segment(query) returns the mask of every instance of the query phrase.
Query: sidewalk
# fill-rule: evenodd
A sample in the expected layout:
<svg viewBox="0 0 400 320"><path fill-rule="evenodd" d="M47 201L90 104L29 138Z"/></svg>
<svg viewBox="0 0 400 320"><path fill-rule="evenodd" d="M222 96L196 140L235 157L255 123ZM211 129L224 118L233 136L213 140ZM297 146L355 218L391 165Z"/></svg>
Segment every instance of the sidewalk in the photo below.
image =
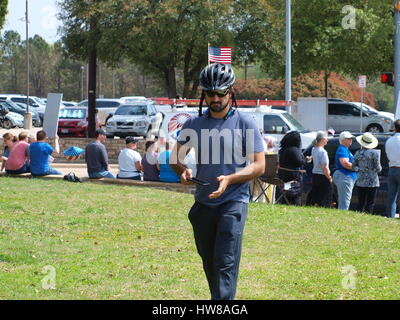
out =
<svg viewBox="0 0 400 320"><path fill-rule="evenodd" d="M87 168L86 163L75 163L72 161L70 162L62 162L64 163L59 162L59 163L55 162L51 164L51 168L52 167L58 170L63 173L63 175L73 172L79 177L82 178L88 178ZM112 164L110 165L111 169L111 173L112 173L116 176L118 172L118 165L116 164Z"/></svg>

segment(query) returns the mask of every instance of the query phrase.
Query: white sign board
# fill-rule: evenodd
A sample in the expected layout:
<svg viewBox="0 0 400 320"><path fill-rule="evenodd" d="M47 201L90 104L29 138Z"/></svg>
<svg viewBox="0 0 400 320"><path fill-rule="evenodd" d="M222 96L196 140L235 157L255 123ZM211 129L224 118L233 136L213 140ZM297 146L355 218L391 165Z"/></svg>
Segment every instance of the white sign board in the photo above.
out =
<svg viewBox="0 0 400 320"><path fill-rule="evenodd" d="M313 97L311 98L298 98L296 106L293 109L293 117L297 120L307 129L311 131L327 130L328 120L328 105L326 97Z"/></svg>
<svg viewBox="0 0 400 320"><path fill-rule="evenodd" d="M47 101L43 124L43 129L46 133L48 138L54 138L57 133L58 126L59 114L60 106L63 94L59 93L49 93L47 97Z"/></svg>
<svg viewBox="0 0 400 320"><path fill-rule="evenodd" d="M365 75L361 75L360 77L359 75L359 87L362 88L366 88L366 83L367 79Z"/></svg>

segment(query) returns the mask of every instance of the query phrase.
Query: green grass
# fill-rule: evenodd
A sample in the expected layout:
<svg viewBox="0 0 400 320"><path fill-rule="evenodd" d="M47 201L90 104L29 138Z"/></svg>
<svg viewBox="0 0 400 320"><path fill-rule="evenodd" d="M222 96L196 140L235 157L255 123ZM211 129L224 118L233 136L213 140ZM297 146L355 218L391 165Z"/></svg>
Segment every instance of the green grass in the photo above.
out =
<svg viewBox="0 0 400 320"><path fill-rule="evenodd" d="M193 202L193 196L146 188L126 187L85 183L79 184L53 180L2 178L0 180L0 299L209 299L208 288L196 250L187 214ZM355 212L302 207L270 206L251 203L245 230L237 299L399 299L400 271L400 258L399 221ZM342 273L342 267L350 266L356 270L355 289L346 289L341 284L346 275ZM42 284L47 274L43 272L45 266L53 266L56 272L55 289L43 289Z"/></svg>

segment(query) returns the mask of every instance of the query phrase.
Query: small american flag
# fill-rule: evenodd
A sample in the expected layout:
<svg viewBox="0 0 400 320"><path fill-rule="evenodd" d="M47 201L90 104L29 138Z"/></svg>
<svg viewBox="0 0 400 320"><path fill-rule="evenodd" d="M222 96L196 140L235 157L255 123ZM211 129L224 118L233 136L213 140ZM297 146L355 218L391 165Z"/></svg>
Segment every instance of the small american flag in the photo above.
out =
<svg viewBox="0 0 400 320"><path fill-rule="evenodd" d="M231 64L231 60L232 48L230 47L213 47L209 46L208 48L209 62L227 64Z"/></svg>

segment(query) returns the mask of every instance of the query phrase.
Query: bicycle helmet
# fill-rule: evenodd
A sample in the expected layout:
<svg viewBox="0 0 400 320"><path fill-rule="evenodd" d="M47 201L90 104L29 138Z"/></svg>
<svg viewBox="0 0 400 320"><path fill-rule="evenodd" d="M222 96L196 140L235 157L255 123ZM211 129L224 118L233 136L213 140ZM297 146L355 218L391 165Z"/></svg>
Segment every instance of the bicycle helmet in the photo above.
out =
<svg viewBox="0 0 400 320"><path fill-rule="evenodd" d="M203 88L200 100L199 107L199 114L200 118L203 114L202 111L202 107L205 96L204 90L224 90L232 87L235 81L235 76L233 70L230 65L221 64L217 63L213 63L205 67L200 74L200 84ZM234 114L237 108L237 104L235 96L233 91L231 89L232 101L234 107L232 111L231 109L225 118L225 120L230 116ZM208 117L211 115L207 112Z"/></svg>
<svg viewBox="0 0 400 320"><path fill-rule="evenodd" d="M224 90L230 88L234 84L235 80L235 76L233 70L230 65L221 64L217 63L213 63L205 67L202 71L200 75L200 84L204 90Z"/></svg>

